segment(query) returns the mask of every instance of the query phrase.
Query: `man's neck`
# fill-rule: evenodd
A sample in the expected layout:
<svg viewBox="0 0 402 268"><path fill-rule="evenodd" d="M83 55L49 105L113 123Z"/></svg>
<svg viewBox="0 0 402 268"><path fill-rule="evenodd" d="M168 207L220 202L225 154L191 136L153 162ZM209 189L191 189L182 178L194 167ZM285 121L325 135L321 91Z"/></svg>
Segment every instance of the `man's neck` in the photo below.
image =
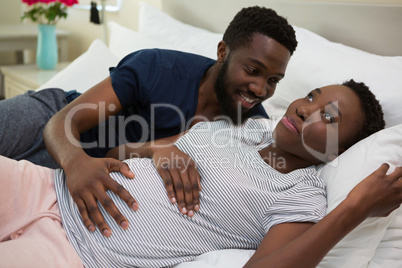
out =
<svg viewBox="0 0 402 268"><path fill-rule="evenodd" d="M193 121L192 125L197 122L204 121L213 121L216 117L220 115L221 111L220 105L215 92L214 85L215 87L215 82L217 78L217 74L219 70L219 65L218 67L216 63L210 67L205 73L201 80L199 90L197 107L194 121Z"/></svg>

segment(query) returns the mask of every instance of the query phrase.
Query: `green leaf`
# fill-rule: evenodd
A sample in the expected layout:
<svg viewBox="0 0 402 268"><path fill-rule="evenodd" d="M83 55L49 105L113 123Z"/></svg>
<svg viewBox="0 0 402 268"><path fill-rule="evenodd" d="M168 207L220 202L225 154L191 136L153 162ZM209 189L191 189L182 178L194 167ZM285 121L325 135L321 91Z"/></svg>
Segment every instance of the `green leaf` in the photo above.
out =
<svg viewBox="0 0 402 268"><path fill-rule="evenodd" d="M32 20L33 22L51 24L55 24L58 20L63 18L63 19L67 18L67 6L59 2L53 2L46 5L44 4L34 4L30 10L23 13L22 17L21 15L21 20L28 19Z"/></svg>

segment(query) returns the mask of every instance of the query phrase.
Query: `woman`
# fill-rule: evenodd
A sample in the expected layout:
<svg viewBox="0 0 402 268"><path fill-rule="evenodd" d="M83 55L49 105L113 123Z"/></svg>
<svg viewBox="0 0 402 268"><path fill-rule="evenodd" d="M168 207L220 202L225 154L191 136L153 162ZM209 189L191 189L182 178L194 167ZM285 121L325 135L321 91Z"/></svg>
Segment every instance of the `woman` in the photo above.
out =
<svg viewBox="0 0 402 268"><path fill-rule="evenodd" d="M106 221L114 232L101 227L91 232L81 219L80 214L68 191L62 170L56 170L54 177L50 170L4 158L0 159L2 173L1 216L5 223L0 229L0 254L4 265L47 263L52 265L100 267L144 266L155 267L170 266L191 259L204 252L226 248L258 248L246 267L314 267L336 243L368 216L380 216L388 213L401 204L402 183L399 179L402 175L402 168L398 168L392 173L386 176L387 166L383 165L354 189L342 203L324 218L326 204L325 185L315 174L315 168L310 166L332 159L359 140L383 127L382 112L378 112L379 104L362 84L350 81L341 85L334 85L313 90L306 98L297 100L290 105L284 117L272 133L270 124L265 121L249 120L243 127L236 127L225 121L198 123L174 145L195 161L201 177L200 208L192 218L182 214L167 198L162 180L150 159L133 159L126 161L136 176L135 180L129 180L119 172L110 175L134 196L142 207L135 212L114 193L109 193L110 198L128 219L117 223L110 214L104 213ZM34 186L25 184L34 184L41 194L28 195ZM40 257L45 248L47 257ZM17 180L24 175L23 184ZM128 221L133 225L128 229ZM36 253L34 245L40 249ZM18 206L17 212L12 206ZM65 239L66 233L70 243Z"/></svg>

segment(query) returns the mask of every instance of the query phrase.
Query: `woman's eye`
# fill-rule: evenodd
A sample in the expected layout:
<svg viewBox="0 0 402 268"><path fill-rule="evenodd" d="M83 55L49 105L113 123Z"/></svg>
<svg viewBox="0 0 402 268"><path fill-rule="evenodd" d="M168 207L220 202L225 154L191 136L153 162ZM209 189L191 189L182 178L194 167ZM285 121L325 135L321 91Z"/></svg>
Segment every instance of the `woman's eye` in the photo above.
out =
<svg viewBox="0 0 402 268"><path fill-rule="evenodd" d="M323 116L325 119L327 121L331 123L333 122L333 117L332 116L329 112L325 112L324 111Z"/></svg>
<svg viewBox="0 0 402 268"><path fill-rule="evenodd" d="M310 102L313 101L313 97L312 93L310 93L306 96L306 100L307 98Z"/></svg>

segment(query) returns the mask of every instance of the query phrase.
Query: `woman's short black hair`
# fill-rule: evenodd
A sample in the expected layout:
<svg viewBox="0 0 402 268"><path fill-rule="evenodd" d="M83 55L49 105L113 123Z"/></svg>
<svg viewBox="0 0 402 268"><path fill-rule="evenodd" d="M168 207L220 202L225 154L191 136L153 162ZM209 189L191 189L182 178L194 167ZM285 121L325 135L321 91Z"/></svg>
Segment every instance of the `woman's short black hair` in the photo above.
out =
<svg viewBox="0 0 402 268"><path fill-rule="evenodd" d="M384 129L385 125L384 116L382 108L379 102L375 96L365 84L361 82L356 82L352 79L341 84L348 87L359 96L361 106L365 115L364 122L360 130L354 138L349 143L347 147L349 147L355 143L367 137L380 130Z"/></svg>
<svg viewBox="0 0 402 268"><path fill-rule="evenodd" d="M289 50L291 55L292 55L296 48L297 42L294 29L293 28L286 19L280 16L273 10L265 7L255 6L244 8L237 13L226 30L223 36L223 40L228 46L230 50L234 50L240 47L244 47L250 44L255 33L259 33L267 36L275 40L284 46Z"/></svg>

